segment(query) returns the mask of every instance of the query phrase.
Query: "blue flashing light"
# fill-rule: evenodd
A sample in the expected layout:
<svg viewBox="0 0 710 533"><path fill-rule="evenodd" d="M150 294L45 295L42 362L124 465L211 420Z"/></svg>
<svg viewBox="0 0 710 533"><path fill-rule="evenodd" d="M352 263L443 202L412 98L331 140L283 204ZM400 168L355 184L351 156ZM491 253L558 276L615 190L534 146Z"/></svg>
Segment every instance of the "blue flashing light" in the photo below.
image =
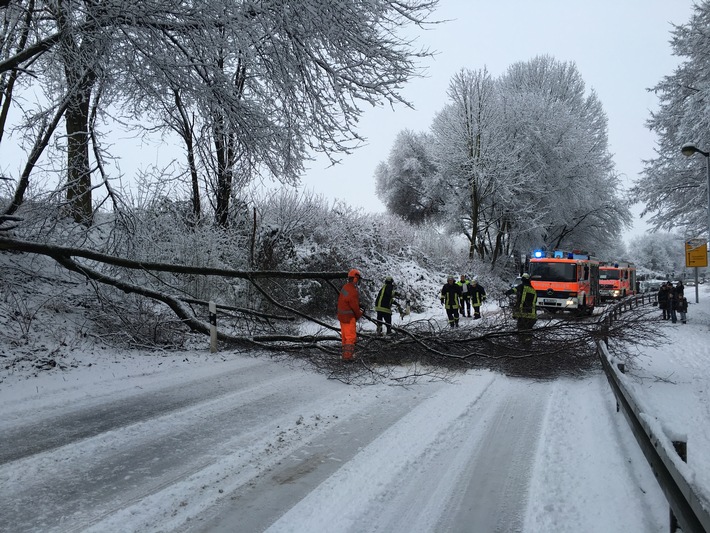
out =
<svg viewBox="0 0 710 533"><path fill-rule="evenodd" d="M554 253L554 258L564 258L564 254L563 251L557 250L555 250Z"/></svg>
<svg viewBox="0 0 710 533"><path fill-rule="evenodd" d="M544 257L544 252L541 250L535 250L533 253L533 257L536 258L540 258Z"/></svg>

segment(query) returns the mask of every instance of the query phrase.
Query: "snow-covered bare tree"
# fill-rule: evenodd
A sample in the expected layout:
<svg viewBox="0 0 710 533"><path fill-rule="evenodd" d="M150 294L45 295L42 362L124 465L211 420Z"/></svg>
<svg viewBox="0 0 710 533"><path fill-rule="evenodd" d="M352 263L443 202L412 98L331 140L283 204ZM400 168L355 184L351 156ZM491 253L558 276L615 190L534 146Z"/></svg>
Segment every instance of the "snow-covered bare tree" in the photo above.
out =
<svg viewBox="0 0 710 533"><path fill-rule="evenodd" d="M266 175L285 183L297 183L304 161L314 149L335 158L337 153L350 151L362 140L356 128L362 105L407 103L399 92L404 83L419 72L417 59L430 55L401 33L403 26L425 24L439 0L344 2L337 0L303 0L297 3L286 1L215 0L177 3L170 0L150 0L138 3L122 1L11 2L4 12L34 10L42 15L31 28L32 39L20 50L5 50L0 62L0 74L41 66L35 73L57 117L64 119L67 127L68 199L74 219L90 223L92 183L88 144L88 116L92 105L110 121L109 103L135 112L135 122L140 123L146 109L170 109L170 116L180 115L180 108L193 111L200 135L189 134L190 141L201 145L191 152L206 157L199 168L212 173L211 190L217 223L226 224L234 179L252 179ZM194 183L198 166L195 162L189 172ZM184 140L185 119L181 116L181 134Z"/></svg>
<svg viewBox="0 0 710 533"><path fill-rule="evenodd" d="M438 190L443 204L442 217L451 232L466 236L470 244L470 258L478 257L494 265L500 256L516 256L537 247L561 248L609 249L619 238L621 229L631 221L627 200L623 197L608 147L606 114L593 90L587 95L584 82L575 65L543 56L512 65L502 77L494 80L485 69L478 71L462 70L451 79L446 106L437 114L432 124L434 172L430 173L435 185L428 190ZM379 176L392 176L392 164L378 169ZM398 154L399 140L392 152Z"/></svg>
<svg viewBox="0 0 710 533"><path fill-rule="evenodd" d="M659 110L652 114L646 125L657 134L658 142L655 158L645 161L644 174L637 180L632 190L636 200L645 204L642 216L650 215L649 221L656 230L661 229L685 228L690 235L699 236L707 233L707 197L706 160L701 157L684 157L679 150L683 144L692 143L702 150L710 150L710 70L709 66L710 48L710 2L706 0L695 4L690 22L673 28L671 43L674 54L683 58L683 62L673 73L666 76L651 90L658 95L660 101Z"/></svg>
<svg viewBox="0 0 710 533"><path fill-rule="evenodd" d="M528 215L521 221L525 225L517 228L517 233L528 233L527 243L550 248L568 247L594 249L619 238L621 229L632 221L627 203L621 196L620 181L614 170L612 159L608 150L607 119L596 93L585 94L585 84L574 63L560 62L549 56L541 56L511 66L502 78L502 91L504 98L514 110L514 115L507 113L505 124L516 132L508 137L515 143L511 153L517 154L517 167L522 174L520 181L525 201L524 214L536 213L537 217L530 224Z"/></svg>
<svg viewBox="0 0 710 533"><path fill-rule="evenodd" d="M433 143L432 135L425 133L419 133L408 130L404 130L399 133L395 139L387 161L379 164L375 172L377 193L390 212L400 216L413 223L418 224L435 219L439 213L442 206L441 190L437 186L435 178L437 168L432 158L431 148Z"/></svg>
<svg viewBox="0 0 710 533"><path fill-rule="evenodd" d="M462 70L452 78L448 91L448 103L433 121L432 128L435 138L435 152L441 183L441 189L446 191L447 206L451 215L449 221L453 230L466 236L470 244L469 258L473 259L475 251L483 260L491 250L488 236L500 228L495 225L500 222L499 213L498 180L503 177L500 154L503 147L500 98L494 81L486 69L478 71Z"/></svg>
<svg viewBox="0 0 710 533"><path fill-rule="evenodd" d="M653 234L648 233L632 239L629 243L628 253L631 260L637 264L663 277L670 276L678 277L685 268L685 241L682 235L663 232L657 232Z"/></svg>

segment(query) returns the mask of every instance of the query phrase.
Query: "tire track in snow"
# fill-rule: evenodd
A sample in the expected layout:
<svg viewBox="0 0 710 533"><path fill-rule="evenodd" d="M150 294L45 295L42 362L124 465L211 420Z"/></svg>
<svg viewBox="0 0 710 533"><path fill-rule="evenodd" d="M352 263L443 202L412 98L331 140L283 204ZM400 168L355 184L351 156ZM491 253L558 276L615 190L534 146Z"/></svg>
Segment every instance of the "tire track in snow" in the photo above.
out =
<svg viewBox="0 0 710 533"><path fill-rule="evenodd" d="M262 375L266 361L214 376L197 379L161 389L125 396L119 399L111 398L96 404L73 406L58 413L48 408L46 418L29 424L17 421L0 424L0 465L54 449L113 430L182 410L203 402L230 394L234 391L251 386L255 376ZM274 378L292 373L291 369L274 367Z"/></svg>
<svg viewBox="0 0 710 533"><path fill-rule="evenodd" d="M660 508L651 502L664 502L662 493L623 415L616 411L614 398L604 375L600 374L583 381L561 380L555 382L544 423L542 442L545 446L532 454L537 457L531 483L529 504L525 520L526 531L553 531L561 533L577 533L577 524L588 524L589 531L608 532L644 531L661 533L657 526L667 520L668 507L661 504ZM615 479L606 478L612 471ZM588 390L580 391L581 385Z"/></svg>
<svg viewBox="0 0 710 533"><path fill-rule="evenodd" d="M458 531L521 531L521 512L526 506L527 490L533 459L530 449L534 449L539 438L542 417L549 395L549 385L499 377L475 403L442 433L449 436L424 450L417 469L391 481L389 490L391 497L379 503L378 509L368 511L366 522L358 524L354 530L398 533Z"/></svg>
<svg viewBox="0 0 710 533"><path fill-rule="evenodd" d="M13 531L33 531L39 523L42 531L82 529L98 516L106 516L209 466L225 453L246 449L251 442L270 434L278 438L278 424L296 423L292 403L300 409L307 408L309 400L321 403L342 388L339 384L327 382L320 376L308 376L287 368L282 372L269 373L266 379L215 397L208 392L206 401L186 403L181 409L172 409L165 413L157 409L160 416L128 425L0 466L0 481L24 487L10 499L0 500L0 516L14 527ZM28 515L25 511L31 507L34 513ZM143 400L150 402L150 394Z"/></svg>
<svg viewBox="0 0 710 533"><path fill-rule="evenodd" d="M441 478L438 462L448 465L451 457L443 457L466 431L471 419L481 410L489 389L496 388L501 379L491 375L488 380L477 376L470 380L464 375L457 384L444 387L434 396L425 401L390 427L267 529L270 533L309 531L416 531L416 523L422 523L422 516L413 517L412 513L421 508L421 503L398 497L408 487L434 487L439 480L448 485L448 481ZM411 519L402 519L402 512L409 513Z"/></svg>

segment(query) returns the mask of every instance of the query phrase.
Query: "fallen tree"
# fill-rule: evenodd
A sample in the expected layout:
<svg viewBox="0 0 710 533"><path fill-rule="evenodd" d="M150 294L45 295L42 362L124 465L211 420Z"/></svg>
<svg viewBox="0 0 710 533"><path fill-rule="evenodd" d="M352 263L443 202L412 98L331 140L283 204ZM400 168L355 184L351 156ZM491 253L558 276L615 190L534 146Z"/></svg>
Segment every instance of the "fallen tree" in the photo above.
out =
<svg viewBox="0 0 710 533"><path fill-rule="evenodd" d="M249 283L276 312L221 303L218 337L223 349L244 350L258 348L304 361L333 378L350 383L367 383L380 380L409 383L424 376L437 379L449 379L457 372L477 368L487 368L513 375L547 379L562 375L581 375L599 366L595 353L595 341L602 337L624 343L646 344L657 338L647 315L650 309L638 308L623 314L610 325L601 321L599 316L582 319L577 318L541 317L533 331L533 343L523 343L506 307L480 321L464 322L461 328L449 328L434 319L410 320L405 324L393 325L395 336L381 337L366 328L360 331L357 347L358 363L345 367L340 360L340 331L334 323L285 304L263 287L262 282L271 278L288 279L312 279L332 286L333 305L339 289L333 281L346 278L346 272L313 272L247 271L136 261L85 249L58 246L0 237L0 250L43 255L51 258L68 271L81 275L98 287L103 286L165 304L175 316L182 327L203 335L210 335L209 320L200 316L195 307L206 308L209 302L154 287L104 272L106 265L141 272L161 272L242 279ZM315 332L299 335L297 325L307 323L318 328ZM248 327L245 321L257 322L269 326Z"/></svg>

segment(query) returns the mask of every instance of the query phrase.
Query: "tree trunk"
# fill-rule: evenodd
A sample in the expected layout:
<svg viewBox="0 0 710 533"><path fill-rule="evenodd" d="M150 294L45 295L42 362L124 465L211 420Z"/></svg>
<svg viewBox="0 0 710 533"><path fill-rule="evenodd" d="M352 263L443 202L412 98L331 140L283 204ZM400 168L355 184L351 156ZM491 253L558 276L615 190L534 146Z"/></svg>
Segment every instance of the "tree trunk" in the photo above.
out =
<svg viewBox="0 0 710 533"><path fill-rule="evenodd" d="M174 99L179 115L179 123L178 130L186 145L188 165L191 178L192 202L193 214L195 223L201 219L201 205L199 189L199 182L196 164L195 152L193 138L193 126L178 90L174 90Z"/></svg>
<svg viewBox="0 0 710 533"><path fill-rule="evenodd" d="M224 122L219 118L215 120L215 125L213 129L214 140L217 162L216 208L215 213L216 224L221 227L227 228L229 217L229 209L232 187L232 162L230 156L231 150L229 144L229 139L224 127Z"/></svg>
<svg viewBox="0 0 710 533"><path fill-rule="evenodd" d="M78 91L67 109L65 117L68 143L67 150L68 168L67 191L67 197L69 212L75 222L90 226L93 218L88 142L88 127L90 96L90 89Z"/></svg>

